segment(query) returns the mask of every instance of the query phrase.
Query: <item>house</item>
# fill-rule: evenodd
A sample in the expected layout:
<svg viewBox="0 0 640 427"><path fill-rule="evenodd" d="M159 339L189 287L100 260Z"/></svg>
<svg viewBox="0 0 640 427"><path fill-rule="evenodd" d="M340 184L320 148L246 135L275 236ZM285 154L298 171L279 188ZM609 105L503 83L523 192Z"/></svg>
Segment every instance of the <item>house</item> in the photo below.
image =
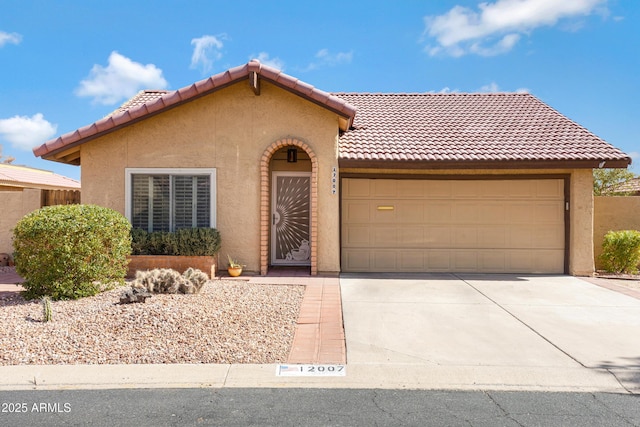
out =
<svg viewBox="0 0 640 427"><path fill-rule="evenodd" d="M19 220L28 213L42 207L57 204L80 203L80 182L48 171L10 164L0 164L0 203L3 207L0 217L0 253L13 253L12 231Z"/></svg>
<svg viewBox="0 0 640 427"><path fill-rule="evenodd" d="M615 185L611 188L607 188L606 191L607 195L620 196L640 196L640 177L636 177L630 179L626 181Z"/></svg>
<svg viewBox="0 0 640 427"><path fill-rule="evenodd" d="M273 266L308 265L312 274L334 274L340 272L490 272L591 274L594 270L592 226L593 220L592 167L626 168L631 158L529 94L328 93L254 60L176 91L143 91L113 114L33 149L37 157L82 166L83 202L111 207L125 214L134 226L152 230L196 226L218 227L223 238L222 254L239 258L248 270L265 274Z"/></svg>

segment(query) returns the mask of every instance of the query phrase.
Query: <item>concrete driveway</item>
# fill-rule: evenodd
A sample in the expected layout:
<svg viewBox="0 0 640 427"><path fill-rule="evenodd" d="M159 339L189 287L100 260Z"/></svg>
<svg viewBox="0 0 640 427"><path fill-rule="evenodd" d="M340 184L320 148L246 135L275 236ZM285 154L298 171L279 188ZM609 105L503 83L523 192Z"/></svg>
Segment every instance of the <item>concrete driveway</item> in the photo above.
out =
<svg viewBox="0 0 640 427"><path fill-rule="evenodd" d="M575 277L460 274L434 274L430 275L343 275L340 279L347 350L347 363L351 366L378 366L390 375L390 366L396 367L396 375L406 375L409 383L420 375L431 375L431 381L448 381L447 386L458 381L467 388L470 384L534 388L602 390L640 392L640 300L595 285Z"/></svg>

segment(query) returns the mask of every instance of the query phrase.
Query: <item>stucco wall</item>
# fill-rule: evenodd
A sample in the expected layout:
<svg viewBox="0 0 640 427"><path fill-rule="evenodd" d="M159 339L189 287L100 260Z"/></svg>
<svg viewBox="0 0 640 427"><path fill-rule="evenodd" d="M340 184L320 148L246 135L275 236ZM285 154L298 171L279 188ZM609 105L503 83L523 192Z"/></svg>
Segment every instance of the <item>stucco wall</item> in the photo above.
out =
<svg viewBox="0 0 640 427"><path fill-rule="evenodd" d="M0 191L0 204L3 208L0 217L0 253L13 253L12 238L12 231L16 224L23 216L32 211L40 208L41 198L41 193L39 189L21 189L14 191Z"/></svg>
<svg viewBox="0 0 640 427"><path fill-rule="evenodd" d="M221 233L223 242L220 254L223 261L228 253L245 264L248 271L259 271L260 245L260 160L266 149L277 140L289 137L305 142L313 151L319 160L318 175L318 204L321 208L318 226L318 272L338 271L339 267L339 204L337 195L332 195L330 190L331 168L337 165L338 116L327 110L270 84L262 82L260 96L254 95L247 82L239 83L84 144L81 149L82 163L83 203L95 203L125 213L125 168L217 168L217 227Z"/></svg>
<svg viewBox="0 0 640 427"><path fill-rule="evenodd" d="M593 231L594 235L594 252L596 267L601 268L599 257L602 252L602 242L605 235L608 231L631 230L640 230L640 197L636 196L625 197L607 196L596 196L594 199L594 227Z"/></svg>
<svg viewBox="0 0 640 427"><path fill-rule="evenodd" d="M570 205L569 242L570 246L569 255L569 273L573 275L590 275L594 272L593 253L593 235L592 231L593 219L592 171L588 169L558 169L550 170L528 169L490 169L440 170L410 170L388 169L383 170L369 169L352 169L347 168L339 170L342 175L349 173L372 175L370 174L450 175L527 175L533 178L538 175L570 175Z"/></svg>

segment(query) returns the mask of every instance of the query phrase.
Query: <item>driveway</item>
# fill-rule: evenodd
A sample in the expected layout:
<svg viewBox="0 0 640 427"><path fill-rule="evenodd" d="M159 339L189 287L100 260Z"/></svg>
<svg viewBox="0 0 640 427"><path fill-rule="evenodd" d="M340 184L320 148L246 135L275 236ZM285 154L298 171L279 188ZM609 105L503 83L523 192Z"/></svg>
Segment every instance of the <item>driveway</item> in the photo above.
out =
<svg viewBox="0 0 640 427"><path fill-rule="evenodd" d="M469 378L483 379L483 372L501 373L507 382L511 373L517 376L537 375L546 377L530 380L553 384L555 379L567 382L567 388L584 383L586 387L593 381L622 385L626 391L640 391L640 300L595 285L576 277L460 274L432 274L428 275L344 275L340 278L348 365L403 366L407 369L425 372L432 368L449 368L447 373L477 372Z"/></svg>

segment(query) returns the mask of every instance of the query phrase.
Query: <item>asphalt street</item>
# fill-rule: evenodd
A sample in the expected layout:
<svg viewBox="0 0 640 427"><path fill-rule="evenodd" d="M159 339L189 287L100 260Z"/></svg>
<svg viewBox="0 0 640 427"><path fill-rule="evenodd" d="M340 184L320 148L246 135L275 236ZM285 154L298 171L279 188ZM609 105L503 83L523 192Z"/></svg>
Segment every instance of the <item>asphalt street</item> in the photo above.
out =
<svg viewBox="0 0 640 427"><path fill-rule="evenodd" d="M387 390L375 389L299 389L192 388L185 389L56 390L46 391L5 391L0 394L0 425L5 426L178 426L201 425L247 426L516 426L640 426L640 396L627 394L482 391Z"/></svg>

